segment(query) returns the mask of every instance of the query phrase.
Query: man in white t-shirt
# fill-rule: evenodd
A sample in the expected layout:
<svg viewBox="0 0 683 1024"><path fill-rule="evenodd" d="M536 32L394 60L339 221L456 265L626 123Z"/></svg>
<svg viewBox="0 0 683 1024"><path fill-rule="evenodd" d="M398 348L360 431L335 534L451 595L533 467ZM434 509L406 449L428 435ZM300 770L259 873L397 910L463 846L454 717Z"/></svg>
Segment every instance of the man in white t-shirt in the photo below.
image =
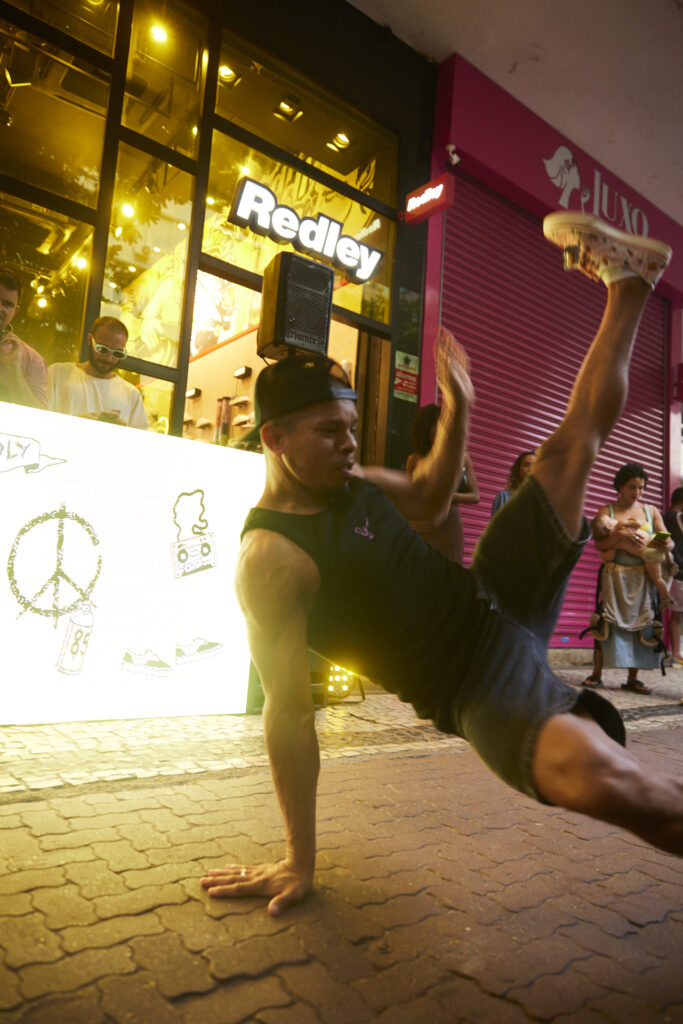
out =
<svg viewBox="0 0 683 1024"><path fill-rule="evenodd" d="M89 359L83 363L56 363L49 367L49 408L54 411L92 418L148 430L148 423L141 397L137 388L117 375L115 370L120 360L124 358L128 332L125 324L116 318L105 316L94 321L89 337Z"/></svg>

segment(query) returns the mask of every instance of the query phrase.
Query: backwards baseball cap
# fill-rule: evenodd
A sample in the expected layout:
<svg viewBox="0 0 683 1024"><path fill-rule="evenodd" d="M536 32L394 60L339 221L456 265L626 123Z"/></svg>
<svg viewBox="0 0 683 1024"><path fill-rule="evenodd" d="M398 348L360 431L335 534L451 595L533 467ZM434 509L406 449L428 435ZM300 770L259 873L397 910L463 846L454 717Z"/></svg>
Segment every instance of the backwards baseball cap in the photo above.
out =
<svg viewBox="0 0 683 1024"><path fill-rule="evenodd" d="M269 421L318 403L342 399L357 400L357 395L342 367L328 356L317 353L290 355L265 367L258 376L255 386L254 406L256 426L241 439L241 443L258 442L260 428Z"/></svg>

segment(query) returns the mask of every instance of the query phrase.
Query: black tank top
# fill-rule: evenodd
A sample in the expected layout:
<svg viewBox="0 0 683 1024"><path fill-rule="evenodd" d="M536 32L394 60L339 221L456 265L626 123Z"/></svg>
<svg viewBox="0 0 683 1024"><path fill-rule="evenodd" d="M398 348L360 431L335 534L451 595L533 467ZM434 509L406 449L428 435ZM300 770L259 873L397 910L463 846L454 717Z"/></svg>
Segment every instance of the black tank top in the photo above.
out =
<svg viewBox="0 0 683 1024"><path fill-rule="evenodd" d="M414 706L420 718L432 718L442 731L453 732L446 679L464 675L475 644L482 602L477 601L476 581L469 570L451 562L419 537L382 491L366 481L354 479L319 514L301 515L254 508L248 513L243 532L261 528L282 534L304 550L318 566L321 580L320 590L308 619L308 645L328 660L367 677Z"/></svg>

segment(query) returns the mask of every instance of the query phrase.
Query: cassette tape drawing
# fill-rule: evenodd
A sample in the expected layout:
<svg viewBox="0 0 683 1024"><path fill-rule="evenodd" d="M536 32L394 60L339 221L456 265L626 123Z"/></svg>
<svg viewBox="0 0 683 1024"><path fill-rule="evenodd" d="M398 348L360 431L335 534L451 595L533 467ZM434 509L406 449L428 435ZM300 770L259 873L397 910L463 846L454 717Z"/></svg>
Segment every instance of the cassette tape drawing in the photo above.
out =
<svg viewBox="0 0 683 1024"><path fill-rule="evenodd" d="M214 534L208 531L208 522L205 517L204 490L198 489L192 492L184 492L179 495L173 509L173 516L179 539L171 545L171 551L174 574L176 579L215 567L217 563Z"/></svg>

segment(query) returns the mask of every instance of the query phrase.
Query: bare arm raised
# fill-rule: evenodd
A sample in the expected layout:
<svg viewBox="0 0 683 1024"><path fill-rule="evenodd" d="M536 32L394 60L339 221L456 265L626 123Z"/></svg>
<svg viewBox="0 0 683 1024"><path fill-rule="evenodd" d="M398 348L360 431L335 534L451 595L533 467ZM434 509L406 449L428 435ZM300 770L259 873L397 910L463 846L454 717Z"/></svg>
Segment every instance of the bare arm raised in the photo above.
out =
<svg viewBox="0 0 683 1024"><path fill-rule="evenodd" d="M358 470L359 475L380 487L410 521L435 522L443 519L447 512L464 463L470 411L475 396L469 374L469 363L466 353L447 330L441 327L435 349L438 382L443 394L443 406L437 425L434 442L428 455L419 461L411 477L406 473L380 467L364 467Z"/></svg>
<svg viewBox="0 0 683 1024"><path fill-rule="evenodd" d="M247 622L250 649L263 685L265 700L263 711L264 729L273 780L285 823L286 853L281 861L256 865L231 864L211 871L200 881L212 897L269 896L268 913L278 915L293 903L300 901L312 888L315 859L315 811L319 760L307 651L307 613L320 584L318 569L308 555L281 535L265 530L254 530L245 535L236 573L236 591Z"/></svg>

